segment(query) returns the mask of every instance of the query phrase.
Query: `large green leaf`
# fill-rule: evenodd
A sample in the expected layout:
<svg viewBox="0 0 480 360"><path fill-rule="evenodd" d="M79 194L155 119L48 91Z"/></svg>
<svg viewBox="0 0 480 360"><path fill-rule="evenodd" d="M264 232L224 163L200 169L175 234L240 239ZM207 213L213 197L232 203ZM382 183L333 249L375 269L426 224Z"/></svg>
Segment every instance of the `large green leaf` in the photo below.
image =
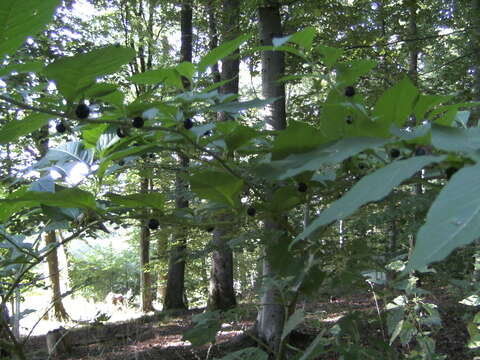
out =
<svg viewBox="0 0 480 360"><path fill-rule="evenodd" d="M79 54L72 57L62 57L46 67L44 71L47 77L55 81L58 89L66 99L72 101L85 90L89 87L93 85L98 77L113 73L119 70L121 66L130 62L135 55L134 49L118 46L108 46L94 50L88 53Z"/></svg>
<svg viewBox="0 0 480 360"><path fill-rule="evenodd" d="M296 242L309 236L321 227L329 224L334 221L346 218L356 212L359 208L367 203L380 200L389 194L394 188L429 164L442 161L445 157L425 156L420 156L400 161L396 161L364 177L358 182L341 198L333 203L314 220L305 229L295 240Z"/></svg>
<svg viewBox="0 0 480 360"><path fill-rule="evenodd" d="M0 213L0 221L4 221L16 211L21 209L43 205L55 207L72 208L78 208L96 210L96 204L94 196L90 193L76 188L71 188L53 193L49 192L25 191L17 193L12 196L5 199L0 199L0 207L2 210Z"/></svg>
<svg viewBox="0 0 480 360"><path fill-rule="evenodd" d="M415 102L419 93L417 89L408 77L405 78L386 91L384 93L375 105L374 116L380 119L380 122L385 122L389 124L395 124L399 127L402 127L407 121L409 116L413 113Z"/></svg>
<svg viewBox="0 0 480 360"><path fill-rule="evenodd" d="M149 194L141 193L136 194L125 195L111 194L107 194L108 198L113 202L123 206L135 208L143 208L148 207L159 210L163 210L165 199L164 195L160 193L147 193Z"/></svg>
<svg viewBox="0 0 480 360"><path fill-rule="evenodd" d="M455 173L437 197L428 212L425 224L421 227L417 235L416 244L406 270L421 269L433 262L443 260L456 248L470 243L477 239L480 233L480 164L470 167L465 167Z"/></svg>
<svg viewBox="0 0 480 360"><path fill-rule="evenodd" d="M8 143L13 142L20 137L27 135L43 126L47 124L50 116L43 114L32 114L21 120L13 120L9 122L0 129L0 146Z"/></svg>
<svg viewBox="0 0 480 360"><path fill-rule="evenodd" d="M19 1L13 0L0 0L0 58L7 54L11 54L20 47L29 35L33 36L40 32L43 28L51 19L54 13L56 7L60 5L61 0L23 0Z"/></svg>
<svg viewBox="0 0 480 360"><path fill-rule="evenodd" d="M165 85L172 86L179 89L183 88L182 80L181 79L181 75L176 68L162 68L160 69L156 69L133 75L130 79L134 83L150 85L161 84Z"/></svg>
<svg viewBox="0 0 480 360"><path fill-rule="evenodd" d="M238 122L229 121L227 122L220 122L216 124L216 128L224 135L224 139L226 144L229 151L232 152L250 143L250 141L258 135L257 131L256 131L250 127L239 124Z"/></svg>
<svg viewBox="0 0 480 360"><path fill-rule="evenodd" d="M214 171L203 171L198 173L197 173L190 177L190 182L192 190L202 198L226 204L233 207L238 204L238 196L243 187L243 180L242 180L227 173Z"/></svg>
<svg viewBox="0 0 480 360"><path fill-rule="evenodd" d="M432 143L436 148L448 151L459 152L467 155L476 160L480 160L480 128L457 128L434 125L432 127Z"/></svg>
<svg viewBox="0 0 480 360"><path fill-rule="evenodd" d="M302 324L305 318L305 314L303 310L302 309L298 309L290 316L284 327L281 337L282 340L286 338L291 332L301 324Z"/></svg>
<svg viewBox="0 0 480 360"><path fill-rule="evenodd" d="M336 68L337 76L337 83L343 85L343 86L352 85L362 76L366 74L372 70L377 64L377 62L373 60L363 59L358 60L354 60L349 62L337 64Z"/></svg>
<svg viewBox="0 0 480 360"><path fill-rule="evenodd" d="M11 64L6 66L2 68L0 68L0 77L2 77L8 75L13 72L20 73L36 72L40 72L43 69L44 65L42 62L25 62L27 63L17 64Z"/></svg>
<svg viewBox="0 0 480 360"><path fill-rule="evenodd" d="M253 108L262 108L276 101L278 99L276 98L264 99L266 100L259 99L255 99L243 102L236 101L224 103L214 106L209 110L219 112L226 112L230 113L235 114L241 111Z"/></svg>
<svg viewBox="0 0 480 360"><path fill-rule="evenodd" d="M262 164L257 167L256 171L262 176L281 180L293 177L303 172L310 171L316 171L324 166L329 165L337 164L350 157L360 152L370 148L376 148L385 145L389 141L384 139L360 137L358 138L348 138L339 140L331 144L321 146L315 150L300 154L293 154L281 160L273 161L265 160Z"/></svg>
<svg viewBox="0 0 480 360"><path fill-rule="evenodd" d="M240 36L233 40L225 42L216 48L212 50L203 57L201 59L198 65L198 69L200 72L204 72L208 66L212 66L213 65L220 60L230 55L241 46L244 42L248 40L251 36L247 34Z"/></svg>
<svg viewBox="0 0 480 360"><path fill-rule="evenodd" d="M287 128L279 133L277 137L274 139L272 155L272 160L277 160L291 154L302 153L313 150L327 141L321 132L312 126L306 123L292 120L289 123Z"/></svg>
<svg viewBox="0 0 480 360"><path fill-rule="evenodd" d="M273 46L278 47L283 45L288 42L296 43L301 46L306 50L309 50L312 46L313 40L315 36L316 31L314 27L308 27L294 34L279 38L275 38L272 40Z"/></svg>

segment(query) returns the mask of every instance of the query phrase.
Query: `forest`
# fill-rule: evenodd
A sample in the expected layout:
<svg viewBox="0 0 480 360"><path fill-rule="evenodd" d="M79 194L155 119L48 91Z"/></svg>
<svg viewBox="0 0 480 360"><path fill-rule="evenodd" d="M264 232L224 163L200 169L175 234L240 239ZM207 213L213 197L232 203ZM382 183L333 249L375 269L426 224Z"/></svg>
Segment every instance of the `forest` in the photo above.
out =
<svg viewBox="0 0 480 360"><path fill-rule="evenodd" d="M480 161L480 0L1 0L0 18L0 359L28 360L63 359L311 360L318 359L480 359Z"/></svg>

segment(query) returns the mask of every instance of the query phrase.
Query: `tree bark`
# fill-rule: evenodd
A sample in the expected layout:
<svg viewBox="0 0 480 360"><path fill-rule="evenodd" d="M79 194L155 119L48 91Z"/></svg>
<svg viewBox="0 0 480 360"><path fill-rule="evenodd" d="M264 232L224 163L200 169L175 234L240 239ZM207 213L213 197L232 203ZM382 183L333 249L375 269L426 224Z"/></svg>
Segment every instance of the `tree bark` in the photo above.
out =
<svg viewBox="0 0 480 360"><path fill-rule="evenodd" d="M169 260L169 268L167 278L167 282L164 301L164 310L177 309L187 309L187 305L184 298L185 291L184 287L185 271L186 234L184 228L179 227L176 232L172 234L172 247ZM176 209L183 209L188 208L188 202L185 198L185 192L188 191L188 185L184 179L179 175L176 176ZM181 162L182 167L187 169L189 161L188 158L182 157Z"/></svg>
<svg viewBox="0 0 480 360"><path fill-rule="evenodd" d="M186 235L185 229L180 228L172 235L173 245L170 256L164 303L164 309L187 309L187 305L185 299L185 290L184 286L185 272ZM185 0L182 2L181 15L181 57L180 62L188 61L192 61L192 0ZM175 182L175 188L176 208L181 210L189 207L188 201L184 196L189 189L186 180L177 172ZM189 159L180 154L180 167L186 170L189 165ZM187 79L184 79L184 87L189 89L190 85Z"/></svg>
<svg viewBox="0 0 480 360"><path fill-rule="evenodd" d="M471 0L471 25L472 29L471 36L471 43L474 54L473 60L474 64L474 84L472 98L473 101L480 101L480 0ZM480 118L480 107L473 107L469 120L468 125L472 127L477 126Z"/></svg>
<svg viewBox="0 0 480 360"><path fill-rule="evenodd" d="M230 234L229 228L224 226L219 226L214 229L212 242L214 246L209 291L208 308L212 310L226 310L236 306L236 300L233 282L233 253L227 242ZM221 81L233 79L219 88L221 94L233 94L238 95L239 87L238 77L239 75L239 65L238 50L229 57L222 59ZM223 0L223 11L224 17L223 26L223 40L228 41L237 37L239 33L240 0ZM227 114L222 112L218 114L218 121L226 121L233 119ZM219 221L228 220L232 215L226 214L218 218Z"/></svg>
<svg viewBox="0 0 480 360"><path fill-rule="evenodd" d="M282 130L286 128L285 93L285 89L284 84L278 81L284 75L284 52L263 51L261 56L262 64L262 91L264 98L278 97L278 100L266 107L266 121L268 126L275 130ZM285 317L285 308L280 299L280 294L278 289L272 286L265 289L261 299L260 309L257 320L257 329L258 335L272 350L276 354L281 353L281 338ZM275 37L281 37L283 33L281 24L280 9L278 2L270 2L269 6L259 8L260 33L262 45L267 46L272 45L272 39ZM268 244L265 248L265 255L263 263L263 276L273 278L275 274L269 261L272 244ZM266 233L281 229L281 224L272 220L266 220L264 225Z"/></svg>
<svg viewBox="0 0 480 360"><path fill-rule="evenodd" d="M59 263L58 259L57 248L55 247L47 257L47 261L49 274L49 278L51 283L52 289L53 317L58 320L62 321L71 319L66 311L62 301L60 284ZM41 158L47 154L49 147L49 134L48 125L40 129L37 133L37 137L36 146L39 152ZM46 232L45 239L46 245L52 244L56 244L56 235L54 231ZM45 317L49 317L47 313Z"/></svg>
<svg viewBox="0 0 480 360"><path fill-rule="evenodd" d="M47 256L48 267L49 273L49 277L52 288L52 300L54 312L53 315L56 320L62 321L66 321L70 319L70 318L64 307L62 300L62 296L60 284L59 263L56 248ZM50 231L46 233L45 240L47 246L49 245L56 246L56 236L54 231Z"/></svg>
<svg viewBox="0 0 480 360"><path fill-rule="evenodd" d="M152 303L153 299L152 290L152 275L149 267L150 261L150 231L147 225L147 219L141 220L140 229L140 265L141 269L140 274L141 303L141 312L147 312L154 311ZM143 178L141 185L141 193L147 193L150 189L150 182L148 178Z"/></svg>
<svg viewBox="0 0 480 360"><path fill-rule="evenodd" d="M412 82L416 85L418 85L418 59L419 53L418 46L416 41L409 41L409 59L408 74ZM418 38L417 23L417 8L418 8L416 0L408 0L407 4L409 15L409 38L414 39Z"/></svg>

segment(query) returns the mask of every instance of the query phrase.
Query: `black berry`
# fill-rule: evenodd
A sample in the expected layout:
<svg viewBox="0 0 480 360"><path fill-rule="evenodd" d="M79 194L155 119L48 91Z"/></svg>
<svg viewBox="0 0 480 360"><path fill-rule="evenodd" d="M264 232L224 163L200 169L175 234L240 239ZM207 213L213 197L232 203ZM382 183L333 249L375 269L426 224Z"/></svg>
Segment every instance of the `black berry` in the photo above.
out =
<svg viewBox="0 0 480 360"><path fill-rule="evenodd" d="M358 167L360 170L364 170L366 167L367 166L363 163L360 163L359 162Z"/></svg>
<svg viewBox="0 0 480 360"><path fill-rule="evenodd" d="M193 126L193 121L189 118L187 118L187 119L183 121L185 122L183 124L185 129L187 129L187 130L192 128Z"/></svg>
<svg viewBox="0 0 480 360"><path fill-rule="evenodd" d="M75 111L76 116L80 119L87 119L90 113L90 109L86 104L82 103L80 103L77 107Z"/></svg>
<svg viewBox="0 0 480 360"><path fill-rule="evenodd" d="M251 216L251 217L255 216L256 212L256 209L253 207L249 207L247 210L247 215Z"/></svg>
<svg viewBox="0 0 480 360"><path fill-rule="evenodd" d="M446 174L447 180L451 180L450 179L459 169L455 167L450 167L448 168L447 168L445 172Z"/></svg>
<svg viewBox="0 0 480 360"><path fill-rule="evenodd" d="M349 97L353 97L355 94L355 90L353 86L347 86L345 89L345 93L344 91L345 96Z"/></svg>
<svg viewBox="0 0 480 360"><path fill-rule="evenodd" d="M207 137L211 135L212 135L212 131L210 130L207 131L202 135Z"/></svg>
<svg viewBox="0 0 480 360"><path fill-rule="evenodd" d="M420 147L418 148L417 148L415 152L415 156L423 156L427 154L426 150L424 149L426 148Z"/></svg>
<svg viewBox="0 0 480 360"><path fill-rule="evenodd" d="M65 124L64 126L63 122L61 122L56 125L56 131L59 133L65 133L66 129Z"/></svg>
<svg viewBox="0 0 480 360"><path fill-rule="evenodd" d="M124 166L125 165L125 161L124 160L120 160L118 164L121 166Z"/></svg>
<svg viewBox="0 0 480 360"><path fill-rule="evenodd" d="M156 219L153 218L148 221L148 228L152 230L155 230L159 228L159 221Z"/></svg>
<svg viewBox="0 0 480 360"><path fill-rule="evenodd" d="M300 184L299 182L297 189L298 191L303 193L307 191L308 187L305 183L301 182Z"/></svg>
<svg viewBox="0 0 480 360"><path fill-rule="evenodd" d="M148 155L150 159L154 159L155 158L155 154L153 153L151 153Z"/></svg>
<svg viewBox="0 0 480 360"><path fill-rule="evenodd" d="M122 130L124 129L118 128L117 127L116 133L119 138L124 138L126 135L124 131Z"/></svg>
<svg viewBox="0 0 480 360"><path fill-rule="evenodd" d="M394 158L398 158L400 155L401 154L399 150L394 148L390 150L390 157L396 159Z"/></svg>
<svg viewBox="0 0 480 360"><path fill-rule="evenodd" d="M214 228L212 225L211 227L207 227L206 230L208 232L213 232Z"/></svg>
<svg viewBox="0 0 480 360"><path fill-rule="evenodd" d="M136 128L142 128L144 124L144 119L141 117L135 117L132 122L132 126Z"/></svg>
<svg viewBox="0 0 480 360"><path fill-rule="evenodd" d="M345 122L349 125L353 124L353 117L349 115L345 118Z"/></svg>

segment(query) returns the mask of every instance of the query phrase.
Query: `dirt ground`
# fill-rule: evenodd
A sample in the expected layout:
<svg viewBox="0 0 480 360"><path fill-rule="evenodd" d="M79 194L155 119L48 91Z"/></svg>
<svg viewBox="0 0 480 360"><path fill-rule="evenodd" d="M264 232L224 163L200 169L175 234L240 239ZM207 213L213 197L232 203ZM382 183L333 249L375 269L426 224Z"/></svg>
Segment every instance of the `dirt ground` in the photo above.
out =
<svg viewBox="0 0 480 360"><path fill-rule="evenodd" d="M182 333L192 326L191 318L202 310L195 310L179 313L160 313L134 320L91 327L84 327L71 330L68 335L74 339L75 344L70 355L61 357L65 359L86 360L141 360L145 359L186 360L199 360L219 358L230 352L249 346L238 342L239 336L253 326L256 313L255 307L251 305L241 305L237 317L222 326L215 345L194 348L188 341L182 341ZM306 322L292 335L292 343L298 348L306 348L322 328L331 326L344 315L350 312L366 313L366 318L375 318L376 308L375 303L370 295L358 295L347 298L333 299L320 299L314 302L299 304L306 312ZM474 359L473 355L466 347L468 335L463 317L467 308L463 305L450 301L448 297L435 297L432 302L438 303L443 323L442 329L434 336L437 343L437 352L446 355L448 359ZM48 360L45 335L30 338L26 346L29 360ZM362 341L366 346L371 340L382 336L379 330L366 321L360 330ZM338 355L333 353L318 359L338 359Z"/></svg>

